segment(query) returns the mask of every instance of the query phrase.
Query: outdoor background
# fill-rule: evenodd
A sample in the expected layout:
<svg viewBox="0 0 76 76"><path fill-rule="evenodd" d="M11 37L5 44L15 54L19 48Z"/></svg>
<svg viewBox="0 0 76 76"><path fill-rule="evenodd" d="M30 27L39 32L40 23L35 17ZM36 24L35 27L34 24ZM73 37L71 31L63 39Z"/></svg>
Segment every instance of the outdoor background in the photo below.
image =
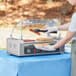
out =
<svg viewBox="0 0 76 76"><path fill-rule="evenodd" d="M10 35L12 28L16 26L17 22L24 19L52 19L56 18L60 20L61 24L63 24L69 22L71 18L72 14L75 10L76 9L75 7L70 5L66 0L0 0L0 47L1 49L5 49L6 47L6 40ZM16 36L20 35L19 33L21 32L17 31L20 29L16 28L15 32L14 32ZM26 35L27 33L24 27L24 31L23 34ZM28 34L28 37L31 37L31 35L34 35L32 34L29 36ZM65 35L64 31L62 34L64 34L63 36Z"/></svg>

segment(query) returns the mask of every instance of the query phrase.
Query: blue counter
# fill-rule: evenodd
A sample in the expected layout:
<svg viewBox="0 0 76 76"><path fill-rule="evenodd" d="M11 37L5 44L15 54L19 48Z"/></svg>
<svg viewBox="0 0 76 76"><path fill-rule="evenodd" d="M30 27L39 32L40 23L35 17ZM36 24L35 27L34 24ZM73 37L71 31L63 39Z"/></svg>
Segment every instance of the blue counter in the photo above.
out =
<svg viewBox="0 0 76 76"><path fill-rule="evenodd" d="M70 54L68 53L63 54L59 55L54 55L40 56L25 57L20 57L12 56L8 54L7 53L7 52L2 50L1 52L0 50L0 76L70 76L70 67L71 69L70 65L71 61L70 58Z"/></svg>

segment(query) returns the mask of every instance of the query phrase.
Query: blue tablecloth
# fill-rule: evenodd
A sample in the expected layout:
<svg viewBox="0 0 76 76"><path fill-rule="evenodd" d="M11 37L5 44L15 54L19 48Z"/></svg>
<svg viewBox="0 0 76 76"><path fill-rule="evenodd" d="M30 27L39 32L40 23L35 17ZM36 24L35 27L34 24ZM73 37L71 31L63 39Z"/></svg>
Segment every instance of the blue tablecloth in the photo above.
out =
<svg viewBox="0 0 76 76"><path fill-rule="evenodd" d="M4 51L0 51L0 76L70 76L70 54L68 53L63 54L59 55L52 55L42 56L38 56L24 57L20 57L12 56L6 53L8 52Z"/></svg>

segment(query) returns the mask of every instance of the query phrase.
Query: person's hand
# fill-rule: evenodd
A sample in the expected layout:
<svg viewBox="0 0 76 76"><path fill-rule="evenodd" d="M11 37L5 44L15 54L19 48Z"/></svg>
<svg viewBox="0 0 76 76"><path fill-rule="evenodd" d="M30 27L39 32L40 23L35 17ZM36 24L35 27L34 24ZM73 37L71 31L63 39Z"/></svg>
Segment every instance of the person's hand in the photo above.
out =
<svg viewBox="0 0 76 76"><path fill-rule="evenodd" d="M56 50L53 45L47 45L45 46L35 46L36 49L47 51L55 51Z"/></svg>

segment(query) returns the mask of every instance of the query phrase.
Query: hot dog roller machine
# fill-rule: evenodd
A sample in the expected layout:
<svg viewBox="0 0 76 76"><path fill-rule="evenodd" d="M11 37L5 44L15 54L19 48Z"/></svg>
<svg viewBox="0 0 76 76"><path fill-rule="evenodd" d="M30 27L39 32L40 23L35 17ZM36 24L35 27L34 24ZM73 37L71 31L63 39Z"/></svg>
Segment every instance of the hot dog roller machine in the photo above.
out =
<svg viewBox="0 0 76 76"><path fill-rule="evenodd" d="M38 41L27 39L24 40L22 37L22 26L21 29L21 39L13 38L12 36L14 28L13 27L12 32L9 38L7 38L7 53L12 54L10 55L23 56L37 55L43 55L52 54L56 54L60 53L58 54L64 53L64 46L55 50L41 50L35 47L34 45L37 44L41 44L48 43L50 46L56 43L60 38L58 40L58 38L54 41L52 42L54 43L51 43L47 41L42 42L40 41L41 42ZM30 25L37 24L41 24L53 26L54 22L49 20L45 20L35 19L31 19L29 20L25 20L18 23L22 25L25 24L29 26ZM47 30L45 30L35 29L35 32L47 32ZM57 33L55 30L54 33Z"/></svg>

